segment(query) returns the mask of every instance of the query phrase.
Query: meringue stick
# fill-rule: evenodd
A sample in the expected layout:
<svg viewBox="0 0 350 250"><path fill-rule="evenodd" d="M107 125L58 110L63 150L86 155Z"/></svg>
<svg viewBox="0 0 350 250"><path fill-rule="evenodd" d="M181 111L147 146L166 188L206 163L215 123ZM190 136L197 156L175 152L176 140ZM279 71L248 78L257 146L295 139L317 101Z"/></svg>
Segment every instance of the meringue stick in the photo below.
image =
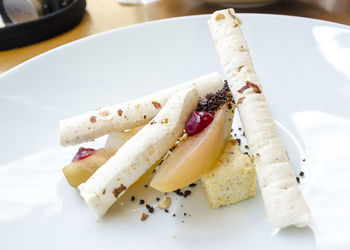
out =
<svg viewBox="0 0 350 250"><path fill-rule="evenodd" d="M311 213L298 187L295 175L291 166L284 146L278 132L270 111L259 80L254 70L247 44L239 27L241 23L240 19L236 15L233 9L225 9L213 13L208 23L212 36L231 90L241 118L250 151L254 158L254 162L266 211L270 221L274 227L281 228L293 225L300 227L305 226L311 221Z"/></svg>
<svg viewBox="0 0 350 250"><path fill-rule="evenodd" d="M197 78L168 89L137 99L115 105L103 107L91 112L86 113L81 115L60 121L60 129L59 133L60 139L60 144L63 146L74 145L90 141L109 133L113 130L122 131L147 124L161 109L172 95L185 89L194 88L198 91L200 98L211 92L214 93L223 87L223 82L217 71Z"/></svg>
<svg viewBox="0 0 350 250"><path fill-rule="evenodd" d="M164 156L182 134L187 121L197 106L199 98L198 91L194 88L190 88L177 93L171 97L162 110L144 127L135 135L130 139L103 165L84 183L78 186L80 193L90 208L92 208L97 216L103 216L114 202L125 193L126 190L160 159Z"/></svg>

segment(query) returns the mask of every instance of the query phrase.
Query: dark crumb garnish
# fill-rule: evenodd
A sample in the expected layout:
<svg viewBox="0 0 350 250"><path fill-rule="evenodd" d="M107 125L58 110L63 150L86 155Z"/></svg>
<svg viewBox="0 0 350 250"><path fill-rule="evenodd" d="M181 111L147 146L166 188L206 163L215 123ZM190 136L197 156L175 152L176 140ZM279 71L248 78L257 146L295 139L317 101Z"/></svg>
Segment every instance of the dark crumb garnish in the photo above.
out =
<svg viewBox="0 0 350 250"><path fill-rule="evenodd" d="M300 178L298 177L296 177L296 180L299 184L300 182Z"/></svg>
<svg viewBox="0 0 350 250"><path fill-rule="evenodd" d="M183 193L184 197L185 198L192 193L191 192L190 190L189 190L187 190Z"/></svg>
<svg viewBox="0 0 350 250"><path fill-rule="evenodd" d="M166 209L164 211L167 213L170 211Z"/></svg>
<svg viewBox="0 0 350 250"><path fill-rule="evenodd" d="M160 197L159 199L157 196L156 201L160 201Z"/></svg>
<svg viewBox="0 0 350 250"><path fill-rule="evenodd" d="M248 152L244 152L244 155L245 153L248 157L249 155L249 153Z"/></svg>
<svg viewBox="0 0 350 250"><path fill-rule="evenodd" d="M154 173L156 172L156 169L155 169L151 172Z"/></svg>
<svg viewBox="0 0 350 250"><path fill-rule="evenodd" d="M237 139L238 145L241 145L241 139L237 138L236 141Z"/></svg>
<svg viewBox="0 0 350 250"><path fill-rule="evenodd" d="M304 176L304 172L302 171L300 171L299 175L303 177Z"/></svg>
<svg viewBox="0 0 350 250"><path fill-rule="evenodd" d="M240 127L237 129L241 131L243 129Z"/></svg>
<svg viewBox="0 0 350 250"><path fill-rule="evenodd" d="M147 186L149 185L144 185L145 188L149 187Z"/></svg>
<svg viewBox="0 0 350 250"><path fill-rule="evenodd" d="M173 217L177 216L175 215L177 214L173 214Z"/></svg>
<svg viewBox="0 0 350 250"><path fill-rule="evenodd" d="M232 94L228 86L228 84L226 80L224 86L224 87L220 90L215 93L210 93L206 95L206 97L201 98L198 103L198 106L196 111L205 111L214 114L223 104L228 103L228 108L232 110L232 105L233 101Z"/></svg>
<svg viewBox="0 0 350 250"><path fill-rule="evenodd" d="M168 150L171 152L176 148L176 145L173 146L173 147Z"/></svg>
<svg viewBox="0 0 350 250"><path fill-rule="evenodd" d="M187 213L184 213L184 216L187 216Z"/></svg>
<svg viewBox="0 0 350 250"><path fill-rule="evenodd" d="M134 201L135 200L135 196L132 196L131 199L131 201Z"/></svg>
<svg viewBox="0 0 350 250"><path fill-rule="evenodd" d="M303 162L307 161L305 160L307 159L302 159Z"/></svg>
<svg viewBox="0 0 350 250"><path fill-rule="evenodd" d="M145 221L148 217L148 215L144 213L142 213L141 221Z"/></svg>
<svg viewBox="0 0 350 250"><path fill-rule="evenodd" d="M232 134L233 130L231 127L231 132Z"/></svg>
<svg viewBox="0 0 350 250"><path fill-rule="evenodd" d="M180 196L183 196L185 194L179 189L178 189L173 192Z"/></svg>
<svg viewBox="0 0 350 250"><path fill-rule="evenodd" d="M146 209L151 213L155 212L154 211L154 208L148 204L146 204Z"/></svg>
<svg viewBox="0 0 350 250"><path fill-rule="evenodd" d="M234 136L235 137L238 135L235 133Z"/></svg>
<svg viewBox="0 0 350 250"><path fill-rule="evenodd" d="M245 145L245 149L249 149L248 145Z"/></svg>
<svg viewBox="0 0 350 250"><path fill-rule="evenodd" d="M140 205L144 204L144 200L142 198L139 202Z"/></svg>
<svg viewBox="0 0 350 250"><path fill-rule="evenodd" d="M245 136L245 133L243 131L242 135Z"/></svg>
<svg viewBox="0 0 350 250"><path fill-rule="evenodd" d="M193 183L188 186L190 187L194 187L198 184L195 183Z"/></svg>
<svg viewBox="0 0 350 250"><path fill-rule="evenodd" d="M167 192L165 192L164 195L167 195Z"/></svg>

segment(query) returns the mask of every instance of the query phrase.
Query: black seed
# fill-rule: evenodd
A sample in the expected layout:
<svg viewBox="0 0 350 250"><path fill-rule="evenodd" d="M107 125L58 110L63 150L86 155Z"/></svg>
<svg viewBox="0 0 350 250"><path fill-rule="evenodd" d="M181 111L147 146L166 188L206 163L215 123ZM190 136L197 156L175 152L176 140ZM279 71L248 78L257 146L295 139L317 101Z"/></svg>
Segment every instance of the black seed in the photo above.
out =
<svg viewBox="0 0 350 250"><path fill-rule="evenodd" d="M300 178L298 177L296 177L297 182L300 183Z"/></svg>
<svg viewBox="0 0 350 250"><path fill-rule="evenodd" d="M160 201L160 197L159 199L157 196L156 201Z"/></svg>
<svg viewBox="0 0 350 250"><path fill-rule="evenodd" d="M186 190L184 193L184 196L185 198L192 193L191 192L190 190Z"/></svg>
<svg viewBox="0 0 350 250"><path fill-rule="evenodd" d="M304 176L304 172L302 171L300 171L299 175L302 176Z"/></svg>
<svg viewBox="0 0 350 250"><path fill-rule="evenodd" d="M131 199L131 201L134 201L135 200L135 196L132 196Z"/></svg>
<svg viewBox="0 0 350 250"><path fill-rule="evenodd" d="M194 187L198 184L195 183L193 183L188 186L190 187Z"/></svg>
<svg viewBox="0 0 350 250"><path fill-rule="evenodd" d="M182 193L180 189L178 189L174 191L177 195L182 196L184 195L183 191Z"/></svg>
<svg viewBox="0 0 350 250"><path fill-rule="evenodd" d="M139 204L143 205L141 204L144 204L144 200L142 198L139 203Z"/></svg>
<svg viewBox="0 0 350 250"><path fill-rule="evenodd" d="M166 209L164 211L167 213L170 211Z"/></svg>

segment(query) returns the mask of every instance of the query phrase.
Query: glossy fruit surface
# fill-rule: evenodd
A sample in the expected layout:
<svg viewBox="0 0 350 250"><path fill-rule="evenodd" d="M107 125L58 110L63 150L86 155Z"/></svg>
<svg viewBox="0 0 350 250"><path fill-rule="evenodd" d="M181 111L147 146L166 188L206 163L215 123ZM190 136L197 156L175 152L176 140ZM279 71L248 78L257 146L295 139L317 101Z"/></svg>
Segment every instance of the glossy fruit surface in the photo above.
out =
<svg viewBox="0 0 350 250"><path fill-rule="evenodd" d="M100 167L106 162L109 158L108 154L106 153L104 149L97 149L99 150L87 151L90 152L86 156L84 152L85 157L71 163L63 168L63 172L67 180L71 186L76 188L82 183L86 182L89 177Z"/></svg>
<svg viewBox="0 0 350 250"><path fill-rule="evenodd" d="M196 135L197 134L201 132L207 127L209 126L214 119L214 115L208 112L204 111L194 111L190 119L187 121L185 129L186 133L190 136Z"/></svg>
<svg viewBox="0 0 350 250"><path fill-rule="evenodd" d="M95 149L91 148L88 148L80 147L78 151L74 156L72 160L72 162L76 162L80 160L82 160L86 158L92 154L94 151L95 153Z"/></svg>
<svg viewBox="0 0 350 250"><path fill-rule="evenodd" d="M227 105L224 105L221 109L216 112L213 122L199 134L189 137L181 143L177 145L175 149L164 159L162 164L156 173L150 185L157 190L164 192L169 192L187 186L200 178L204 174L213 168L220 157L226 144L226 139L229 137L232 125L232 120L233 114L232 110L228 110Z"/></svg>

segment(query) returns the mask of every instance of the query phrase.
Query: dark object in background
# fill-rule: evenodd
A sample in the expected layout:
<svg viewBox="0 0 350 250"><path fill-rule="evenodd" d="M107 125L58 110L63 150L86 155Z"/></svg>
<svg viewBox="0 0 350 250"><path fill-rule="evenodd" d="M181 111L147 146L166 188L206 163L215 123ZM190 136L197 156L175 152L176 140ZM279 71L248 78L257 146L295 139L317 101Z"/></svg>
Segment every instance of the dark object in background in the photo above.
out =
<svg viewBox="0 0 350 250"><path fill-rule="evenodd" d="M72 28L80 22L85 12L86 2L85 0L0 0L0 50L7 50L27 45L41 41L62 33Z"/></svg>

